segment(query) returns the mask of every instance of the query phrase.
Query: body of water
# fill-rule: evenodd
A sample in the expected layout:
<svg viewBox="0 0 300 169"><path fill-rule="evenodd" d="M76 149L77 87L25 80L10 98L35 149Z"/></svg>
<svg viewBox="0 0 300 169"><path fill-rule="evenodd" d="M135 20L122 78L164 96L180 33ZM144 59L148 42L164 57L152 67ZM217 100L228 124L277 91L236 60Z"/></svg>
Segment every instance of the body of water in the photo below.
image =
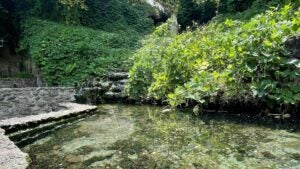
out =
<svg viewBox="0 0 300 169"><path fill-rule="evenodd" d="M273 129L269 127L248 124L238 123L220 118L207 116L198 118L188 113L178 111L170 113L162 113L162 107L122 105L114 104L116 105L103 105L99 106L100 113L86 118L56 132L22 149L29 154L32 161L29 169L44 169L48 168L67 169L111 168L120 169L141 169L145 168L154 169L180 168L185 169L223 169L265 169L269 168L296 169L300 169L300 134L296 132L291 132L284 130Z"/></svg>

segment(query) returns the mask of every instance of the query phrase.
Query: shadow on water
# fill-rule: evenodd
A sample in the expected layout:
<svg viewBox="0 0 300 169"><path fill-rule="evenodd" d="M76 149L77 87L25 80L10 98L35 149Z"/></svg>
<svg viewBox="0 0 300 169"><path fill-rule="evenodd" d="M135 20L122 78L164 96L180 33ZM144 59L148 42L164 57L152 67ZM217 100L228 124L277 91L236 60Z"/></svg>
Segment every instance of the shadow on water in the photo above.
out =
<svg viewBox="0 0 300 169"><path fill-rule="evenodd" d="M244 125L249 126L257 126L266 127L272 129L277 129L288 130L291 132L300 132L300 122L299 120L287 119L276 118L269 116L254 115L246 113L237 113L239 114L234 113L230 113L216 112L210 113L206 112L201 115L201 117L197 116L193 114L191 109L182 109L179 111L186 113L186 114L190 114L196 118L200 118L203 121L207 123L211 120L214 120L218 122L229 123Z"/></svg>
<svg viewBox="0 0 300 169"><path fill-rule="evenodd" d="M240 120L241 117L218 114L205 114L198 118L193 117L189 110L175 111L174 112L162 113L163 107L108 104L98 106L101 113L93 115L64 128L60 129L46 137L29 145L22 149L29 154L32 161L30 168L68 168L72 169L91 168L128 168L132 169L149 168L235 168L300 168L300 133L279 129L275 126L265 124L252 119Z"/></svg>

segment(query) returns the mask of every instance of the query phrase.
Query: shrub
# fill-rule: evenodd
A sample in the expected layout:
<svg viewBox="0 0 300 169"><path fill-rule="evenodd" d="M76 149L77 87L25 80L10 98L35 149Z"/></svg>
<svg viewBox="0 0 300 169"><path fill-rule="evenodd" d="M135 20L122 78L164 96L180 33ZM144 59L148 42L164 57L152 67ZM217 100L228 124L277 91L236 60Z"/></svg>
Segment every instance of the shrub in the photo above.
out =
<svg viewBox="0 0 300 169"><path fill-rule="evenodd" d="M140 38L151 31L153 27L152 21L147 17L147 13L151 12L150 7L143 3L130 4L125 0L103 0L99 1L93 0L75 1L53 0L43 1L45 0L19 0L15 2L17 10L22 22L20 49L29 55L41 70L45 79L50 86L61 85L70 85L89 76L101 76L109 71L121 71L128 70L129 63L128 58L136 48Z"/></svg>
<svg viewBox="0 0 300 169"><path fill-rule="evenodd" d="M157 37L150 36L151 40L139 50L136 56L134 65L130 72L130 79L128 87L130 90L129 94L135 93L137 84L140 84L139 88L143 89L139 96L147 97L151 96L157 99L167 100L171 105L176 106L192 100L202 103L214 102L220 96L223 102L229 102L233 100L245 101L251 99L264 102L271 106L283 104L298 104L300 100L299 89L300 64L299 60L289 58L289 53L284 47L283 43L290 37L300 34L300 14L298 6L287 5L280 9L272 8L264 13L257 15L248 21L231 20L229 19L220 22L216 21L212 22L193 31L188 31L174 37L167 43L159 43L154 48L155 42L159 41ZM163 36L160 42L164 42L169 36ZM146 72L148 78L143 78L144 72ZM168 31L167 26L164 31ZM140 82L145 81L145 84Z"/></svg>
<svg viewBox="0 0 300 169"><path fill-rule="evenodd" d="M44 77L50 86L55 85L72 85L77 81L79 81L89 76L100 76L106 73L107 71L127 69L127 59L134 49L139 37L139 34L111 33L78 26L70 26L32 18L27 20L22 24L22 28L24 31L22 35L23 37L20 43L20 50L25 50L33 59L39 68L40 67Z"/></svg>

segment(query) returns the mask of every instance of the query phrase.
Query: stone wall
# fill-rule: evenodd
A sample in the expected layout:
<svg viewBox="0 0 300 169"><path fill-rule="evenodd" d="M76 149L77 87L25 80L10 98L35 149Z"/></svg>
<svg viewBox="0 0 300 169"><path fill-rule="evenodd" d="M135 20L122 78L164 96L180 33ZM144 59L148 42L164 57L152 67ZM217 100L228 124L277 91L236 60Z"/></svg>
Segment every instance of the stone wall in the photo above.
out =
<svg viewBox="0 0 300 169"><path fill-rule="evenodd" d="M28 79L22 78L0 78L0 88L19 88L32 87L36 87L37 85L36 80L33 78Z"/></svg>
<svg viewBox="0 0 300 169"><path fill-rule="evenodd" d="M62 103L71 102L75 100L74 96L75 92L74 88L58 87L54 88L0 88L0 119L7 119L13 117L22 117L30 115L34 115L43 113L47 113L53 111L57 111L65 108L59 104Z"/></svg>
<svg viewBox="0 0 300 169"><path fill-rule="evenodd" d="M102 79L98 78L92 79L82 84L81 85L77 90L75 96L77 102L80 103L86 103L90 104L91 103L96 104L115 101L119 102L123 102L127 100L127 96L125 93L125 86L128 80L129 76L127 72L116 72L114 73L108 73L107 76L103 77Z"/></svg>

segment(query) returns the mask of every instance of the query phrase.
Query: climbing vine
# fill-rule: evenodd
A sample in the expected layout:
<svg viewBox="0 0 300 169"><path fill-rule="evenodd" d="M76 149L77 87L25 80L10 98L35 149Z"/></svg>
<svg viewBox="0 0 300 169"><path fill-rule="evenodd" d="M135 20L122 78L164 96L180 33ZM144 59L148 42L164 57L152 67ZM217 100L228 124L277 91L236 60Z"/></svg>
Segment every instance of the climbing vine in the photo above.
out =
<svg viewBox="0 0 300 169"><path fill-rule="evenodd" d="M28 2L22 1L18 6L29 6L20 11L25 14L22 18L21 27L21 41L19 47L19 51L33 58L33 60L41 70L44 77L49 86L65 85L69 86L90 76L101 76L105 74L109 71L122 71L127 70L130 64L128 59L138 45L138 42L140 38L151 31L153 27L152 21L148 18L144 9L149 7L142 3L134 5L129 4L126 0L107 0L99 1L93 0L77 1L61 0L57 4L58 0L40 1L32 1ZM50 9L49 13L43 12Z"/></svg>

